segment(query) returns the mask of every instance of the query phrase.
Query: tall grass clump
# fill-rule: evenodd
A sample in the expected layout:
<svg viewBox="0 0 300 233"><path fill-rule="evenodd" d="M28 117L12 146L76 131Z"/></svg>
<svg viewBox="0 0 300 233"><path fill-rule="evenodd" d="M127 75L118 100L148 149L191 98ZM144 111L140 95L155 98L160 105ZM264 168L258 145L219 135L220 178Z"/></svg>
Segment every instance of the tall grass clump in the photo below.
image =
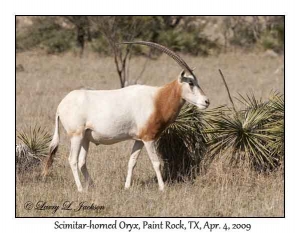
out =
<svg viewBox="0 0 300 233"><path fill-rule="evenodd" d="M35 125L34 127L29 127L25 130L17 132L17 138L19 139L19 143L16 146L16 166L18 172L22 172L30 170L40 165L43 159L46 155L48 151L48 146L51 140L51 135L43 128L39 126Z"/></svg>

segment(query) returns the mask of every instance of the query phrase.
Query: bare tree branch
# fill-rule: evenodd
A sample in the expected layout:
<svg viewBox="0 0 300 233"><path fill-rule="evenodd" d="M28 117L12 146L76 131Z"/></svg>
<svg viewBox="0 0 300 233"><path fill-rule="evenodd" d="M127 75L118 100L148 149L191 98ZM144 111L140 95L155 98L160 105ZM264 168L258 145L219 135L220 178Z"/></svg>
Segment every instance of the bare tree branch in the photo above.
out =
<svg viewBox="0 0 300 233"><path fill-rule="evenodd" d="M121 87L124 87L126 82L128 83L130 78L129 77L129 63L131 56L130 56L132 48L131 45L124 48L116 44L123 41L132 41L140 34L143 29L143 25L141 20L136 17L132 17L100 16L96 17L92 16L91 17L90 21L94 23L95 26L99 28L103 35L106 39L112 51L114 57L114 61L119 78L120 83Z"/></svg>
<svg viewBox="0 0 300 233"><path fill-rule="evenodd" d="M237 116L238 114L238 113L235 107L233 100L232 100L230 92L224 76L221 70L219 68L219 72L221 76L221 77L226 88L229 99L232 105L234 111Z"/></svg>

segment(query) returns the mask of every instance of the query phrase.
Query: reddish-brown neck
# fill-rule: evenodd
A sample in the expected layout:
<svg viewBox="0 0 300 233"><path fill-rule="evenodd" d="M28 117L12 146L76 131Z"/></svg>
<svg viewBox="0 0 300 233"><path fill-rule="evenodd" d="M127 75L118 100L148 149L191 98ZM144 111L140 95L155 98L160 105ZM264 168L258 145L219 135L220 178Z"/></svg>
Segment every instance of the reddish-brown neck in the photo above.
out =
<svg viewBox="0 0 300 233"><path fill-rule="evenodd" d="M154 111L150 117L146 125L140 131L139 138L145 141L155 140L159 135L169 124L175 120L181 108L185 101L181 98L182 90L180 83L176 80L167 84L159 89L155 97L154 102Z"/></svg>

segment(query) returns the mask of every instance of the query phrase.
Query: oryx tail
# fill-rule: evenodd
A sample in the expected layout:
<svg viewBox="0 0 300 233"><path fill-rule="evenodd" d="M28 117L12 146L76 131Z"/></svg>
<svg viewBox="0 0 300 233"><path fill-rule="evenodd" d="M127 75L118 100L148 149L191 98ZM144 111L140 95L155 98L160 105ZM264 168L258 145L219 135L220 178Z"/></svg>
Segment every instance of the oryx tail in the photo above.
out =
<svg viewBox="0 0 300 233"><path fill-rule="evenodd" d="M43 176L45 177L48 173L48 171L51 166L53 162L53 157L57 151L59 143L59 117L58 113L56 113L55 128L54 134L51 142L49 148L49 154L46 160L43 171Z"/></svg>

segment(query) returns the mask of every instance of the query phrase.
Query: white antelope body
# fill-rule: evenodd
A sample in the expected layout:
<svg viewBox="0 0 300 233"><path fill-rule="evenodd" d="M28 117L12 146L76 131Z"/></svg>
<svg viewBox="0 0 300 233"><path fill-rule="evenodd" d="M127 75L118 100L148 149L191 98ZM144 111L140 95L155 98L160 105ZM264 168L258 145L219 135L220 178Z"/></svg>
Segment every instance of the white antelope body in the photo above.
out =
<svg viewBox="0 0 300 233"><path fill-rule="evenodd" d="M209 104L208 98L204 94L191 70L186 64L182 64L180 56L176 55L176 61L188 71L192 74L187 76L183 70L178 78L172 82L161 87L153 87L141 85L130 86L122 89L112 90L76 90L69 93L61 102L58 107L56 114L56 120L54 136L50 145L50 153L44 171L45 176L53 160L53 156L57 150L59 141L59 119L71 140L71 148L69 157L69 161L79 193L84 190L79 177L78 169L82 172L84 176L86 189L93 183L86 166L86 159L90 142L107 145L130 139L135 141L128 165L128 172L125 184L125 188L129 188L131 183L132 172L142 148L145 147L155 170L160 190L164 190L164 185L160 170L160 165L155 146L155 141L159 135L171 122L175 120L181 108L186 101L197 106L201 109L207 108ZM149 42L131 42L150 46L154 45L164 52L170 52L170 50L164 51L165 47Z"/></svg>

